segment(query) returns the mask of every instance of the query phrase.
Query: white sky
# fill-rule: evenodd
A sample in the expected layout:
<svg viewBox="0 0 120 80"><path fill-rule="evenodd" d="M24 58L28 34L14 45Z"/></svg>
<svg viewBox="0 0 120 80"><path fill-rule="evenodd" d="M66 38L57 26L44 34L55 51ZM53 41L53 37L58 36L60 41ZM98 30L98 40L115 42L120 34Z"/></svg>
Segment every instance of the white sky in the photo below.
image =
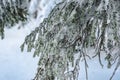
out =
<svg viewBox="0 0 120 80"><path fill-rule="evenodd" d="M42 0L41 7L44 8L41 13L41 11L38 12L40 13L39 16L36 20L32 20L26 27L19 30L16 28L8 29L10 30L5 30L5 38L4 40L0 40L0 80L30 80L34 77L37 67L38 57L34 58L32 56L34 55L31 53L27 53L26 51L22 52L20 50L20 46L24 40L25 36L31 32L35 27L36 26L38 26L38 24L35 24L41 21L41 16L46 17L48 14L51 8L53 8L54 5L52 5L54 0L49 1L47 4L47 5L48 6L44 5L46 0ZM112 74L114 67L110 69L107 69L105 65L104 68L101 68L97 60L95 59L88 62L89 64L88 73L89 71L89 80L108 80L110 75ZM80 67L81 72L80 73L79 80L85 80L85 76L83 63L81 63L81 69ZM120 80L120 75L119 77L120 70L119 68L114 77L113 80ZM31 14L33 9L34 10L35 7L33 6L31 6ZM33 0L34 3L35 0ZM49 6L51 7L46 7Z"/></svg>
<svg viewBox="0 0 120 80"><path fill-rule="evenodd" d="M32 56L32 52L31 54L26 52L21 53L20 50L20 46L23 41L24 41L25 33L24 31L27 31L23 29L19 30L18 30L14 28L15 29L6 30L6 34L5 34L6 36L4 40L0 40L0 80L29 80L33 78L37 68L37 64L38 60L37 58L33 58Z"/></svg>

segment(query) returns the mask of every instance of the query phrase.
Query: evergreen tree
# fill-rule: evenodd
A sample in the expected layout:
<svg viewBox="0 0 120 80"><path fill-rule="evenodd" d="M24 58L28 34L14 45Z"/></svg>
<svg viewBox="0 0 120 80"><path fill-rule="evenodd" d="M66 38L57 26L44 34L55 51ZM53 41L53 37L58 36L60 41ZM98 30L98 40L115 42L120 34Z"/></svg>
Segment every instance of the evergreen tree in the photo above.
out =
<svg viewBox="0 0 120 80"><path fill-rule="evenodd" d="M4 29L6 28L10 28L14 26L16 24L21 21L21 22L25 22L27 19L27 10L29 1L25 0L0 0L0 35L3 40L4 36Z"/></svg>
<svg viewBox="0 0 120 80"><path fill-rule="evenodd" d="M115 70L109 80L113 80L112 79L116 71L120 65L120 36L119 30L120 24L120 1L118 0L63 0L55 6L50 13L47 18L45 18L41 24L34 30L28 35L26 37L24 42L21 46L21 51L25 50L24 49L24 46L27 46L27 52L31 52L32 48L34 51L34 55L32 56L39 56L40 58L38 63L38 67L36 76L35 76L34 80L80 80L78 79L80 64L78 64L82 61L84 61L86 73L86 80L88 80L88 76L87 69L88 67L87 60L98 56L99 63L103 68L103 65L101 61L101 56L103 55L107 56L105 58L108 62L108 68L110 68L116 61L117 63ZM95 51L95 55L91 57L91 54L87 53L89 49L93 49ZM118 47L119 51L114 54L113 55L113 51L117 49ZM5 25L3 25L0 32L3 34L3 30ZM4 13L6 9L4 9L3 13ZM21 19L23 17L19 15ZM16 9L14 10L18 10L20 9ZM3 16L0 18L4 18ZM4 22L8 23L8 21ZM10 21L9 24L11 24Z"/></svg>

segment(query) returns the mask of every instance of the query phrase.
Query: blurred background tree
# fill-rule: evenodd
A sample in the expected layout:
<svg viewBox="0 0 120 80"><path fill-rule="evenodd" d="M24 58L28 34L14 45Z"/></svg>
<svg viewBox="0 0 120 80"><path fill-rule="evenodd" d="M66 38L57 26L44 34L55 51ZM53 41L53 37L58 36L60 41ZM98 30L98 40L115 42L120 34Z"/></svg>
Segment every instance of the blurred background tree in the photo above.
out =
<svg viewBox="0 0 120 80"><path fill-rule="evenodd" d="M4 36L4 28L10 28L14 26L16 24L21 21L21 22L25 22L27 19L27 14L29 1L25 0L0 0L0 35L3 40Z"/></svg>

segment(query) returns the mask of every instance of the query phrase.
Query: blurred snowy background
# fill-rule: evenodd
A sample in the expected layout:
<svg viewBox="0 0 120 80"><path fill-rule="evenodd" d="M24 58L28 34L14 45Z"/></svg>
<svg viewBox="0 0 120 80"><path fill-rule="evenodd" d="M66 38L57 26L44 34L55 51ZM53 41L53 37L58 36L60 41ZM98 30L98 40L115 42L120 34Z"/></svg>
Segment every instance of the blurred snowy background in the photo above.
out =
<svg viewBox="0 0 120 80"><path fill-rule="evenodd" d="M0 80L29 80L33 79L36 72L38 59L39 59L38 57L34 58L32 52L31 53L23 52L20 51L20 46L23 42L26 35L30 33L33 29L39 25L38 23L40 23L43 19L44 18L48 15L50 11L58 1L60 1L61 0L32 0L29 10L29 13L32 15L36 10L38 11L38 15L36 19L33 19L31 16L30 23L25 26L25 27L18 30L17 27L15 27L11 29L8 30L7 28L5 31L5 38L4 40L0 40ZM115 66L114 65L111 69L107 69L107 68L105 65L102 69L97 59L93 59L95 60L89 60L88 64L89 64L88 72L89 76L89 80L108 80L111 75L113 71ZM82 65L80 69L81 70L79 78L79 80L85 80L85 75L84 64L82 63L80 64ZM120 69L118 69L115 76L114 76L113 80L120 80L120 75L119 77ZM104 63L106 63L105 60ZM35 6L33 5L36 4ZM20 25L15 25L18 26ZM40 1L40 3L38 2Z"/></svg>

